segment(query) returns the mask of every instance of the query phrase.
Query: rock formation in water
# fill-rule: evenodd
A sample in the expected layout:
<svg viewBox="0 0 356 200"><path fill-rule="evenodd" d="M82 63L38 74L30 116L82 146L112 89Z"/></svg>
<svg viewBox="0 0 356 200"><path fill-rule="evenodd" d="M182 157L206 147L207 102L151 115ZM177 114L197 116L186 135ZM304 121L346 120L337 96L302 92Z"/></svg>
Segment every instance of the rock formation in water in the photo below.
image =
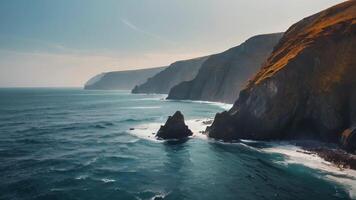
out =
<svg viewBox="0 0 356 200"><path fill-rule="evenodd" d="M167 67L156 67L158 68L141 69L137 70L119 71L110 72L104 73L97 75L92 78L85 84L84 89L101 90L130 90L137 85L142 83L144 82L149 78L153 76L166 68Z"/></svg>
<svg viewBox="0 0 356 200"><path fill-rule="evenodd" d="M164 126L161 126L161 127L158 132L157 131L156 137L160 139L183 139L188 137L192 135L193 134L192 132L185 123L184 121L184 117L180 111L176 111L174 115L173 116L169 116Z"/></svg>
<svg viewBox="0 0 356 200"><path fill-rule="evenodd" d="M184 99L214 101L232 103L238 98L239 91L244 87L247 80L257 72L261 65L267 58L281 37L283 33L277 33L273 34L269 34L256 36L249 39L240 45L221 53L210 56L203 64L196 77L192 81L183 82L172 88L168 95L168 99L176 99L180 100Z"/></svg>
<svg viewBox="0 0 356 200"><path fill-rule="evenodd" d="M202 57L188 60L178 61L172 64L164 70L160 72L154 76L150 78L144 83L135 87L132 91L132 93L149 93L164 94L168 94L168 93L172 87L182 82L192 80L196 75L202 64L208 57Z"/></svg>
<svg viewBox="0 0 356 200"><path fill-rule="evenodd" d="M338 142L344 134L344 139L352 135L351 141L355 141L353 132L341 134L347 129L355 127L356 121L356 1L352 0L340 4L304 19L290 27L256 76L250 81L240 95L230 111L217 114L213 123L207 130L209 137L228 140L235 139L264 139L313 138L325 141Z"/></svg>

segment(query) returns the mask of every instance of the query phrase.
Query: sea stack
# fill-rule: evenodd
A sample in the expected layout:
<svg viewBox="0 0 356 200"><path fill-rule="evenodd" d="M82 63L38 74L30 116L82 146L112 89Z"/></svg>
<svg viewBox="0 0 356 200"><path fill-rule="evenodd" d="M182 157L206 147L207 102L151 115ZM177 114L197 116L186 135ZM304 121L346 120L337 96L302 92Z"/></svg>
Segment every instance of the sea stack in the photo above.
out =
<svg viewBox="0 0 356 200"><path fill-rule="evenodd" d="M188 137L192 135L193 134L192 132L185 123L183 114L180 111L176 111L174 115L173 116L169 116L164 126L161 126L161 127L158 132L157 131L156 137L160 139L183 139Z"/></svg>
<svg viewBox="0 0 356 200"><path fill-rule="evenodd" d="M347 1L304 19L290 27L284 35L260 70L240 93L239 98L235 103L231 110L216 115L214 122L207 130L209 137L221 139L253 139L257 140L280 139L304 139L308 138L337 143L341 140L347 143L354 141L352 131L343 132L356 125L356 14L356 1Z"/></svg>

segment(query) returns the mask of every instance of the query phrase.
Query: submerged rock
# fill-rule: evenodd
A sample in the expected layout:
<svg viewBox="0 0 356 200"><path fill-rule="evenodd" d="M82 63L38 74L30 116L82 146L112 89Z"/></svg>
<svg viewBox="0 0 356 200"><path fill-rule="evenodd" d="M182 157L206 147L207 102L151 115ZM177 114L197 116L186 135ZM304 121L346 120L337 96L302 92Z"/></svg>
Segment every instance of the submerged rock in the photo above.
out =
<svg viewBox="0 0 356 200"><path fill-rule="evenodd" d="M179 111L176 111L174 115L173 116L169 116L164 126L161 126L161 127L155 136L161 139L182 139L192 135L193 134L192 132L185 123L183 114Z"/></svg>

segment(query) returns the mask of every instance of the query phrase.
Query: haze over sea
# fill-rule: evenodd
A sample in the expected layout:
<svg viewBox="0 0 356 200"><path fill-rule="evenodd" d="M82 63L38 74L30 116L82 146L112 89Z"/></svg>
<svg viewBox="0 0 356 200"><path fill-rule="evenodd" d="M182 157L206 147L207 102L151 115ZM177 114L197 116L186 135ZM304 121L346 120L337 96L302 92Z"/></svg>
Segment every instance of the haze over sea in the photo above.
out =
<svg viewBox="0 0 356 200"><path fill-rule="evenodd" d="M255 199L321 199L325 200L355 198L355 181L354 171L340 171L328 163L315 156L299 153L296 147L281 143L261 143L250 141L242 143L225 143L208 139L199 132L205 128L202 122L213 117L217 113L227 109L228 105L205 102L173 101L164 100L165 95L133 95L126 91L86 91L81 89L43 88L8 88L0 90L0 172L0 199L152 199L161 197L165 199ZM165 142L156 140L152 134L164 123L168 116L173 114L177 109L183 112L189 126L194 131L194 136L185 142Z"/></svg>

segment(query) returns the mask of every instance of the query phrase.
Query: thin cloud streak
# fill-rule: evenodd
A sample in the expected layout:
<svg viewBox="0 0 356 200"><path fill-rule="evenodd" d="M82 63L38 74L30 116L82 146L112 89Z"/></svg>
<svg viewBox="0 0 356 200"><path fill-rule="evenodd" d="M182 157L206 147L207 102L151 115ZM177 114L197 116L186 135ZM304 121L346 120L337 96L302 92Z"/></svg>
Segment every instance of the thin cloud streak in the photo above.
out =
<svg viewBox="0 0 356 200"><path fill-rule="evenodd" d="M164 42L170 45L175 45L173 46L179 45L175 42L164 38L159 35L146 31L134 24L128 20L124 18L120 18L120 21L129 28L137 32L145 35L150 37Z"/></svg>

